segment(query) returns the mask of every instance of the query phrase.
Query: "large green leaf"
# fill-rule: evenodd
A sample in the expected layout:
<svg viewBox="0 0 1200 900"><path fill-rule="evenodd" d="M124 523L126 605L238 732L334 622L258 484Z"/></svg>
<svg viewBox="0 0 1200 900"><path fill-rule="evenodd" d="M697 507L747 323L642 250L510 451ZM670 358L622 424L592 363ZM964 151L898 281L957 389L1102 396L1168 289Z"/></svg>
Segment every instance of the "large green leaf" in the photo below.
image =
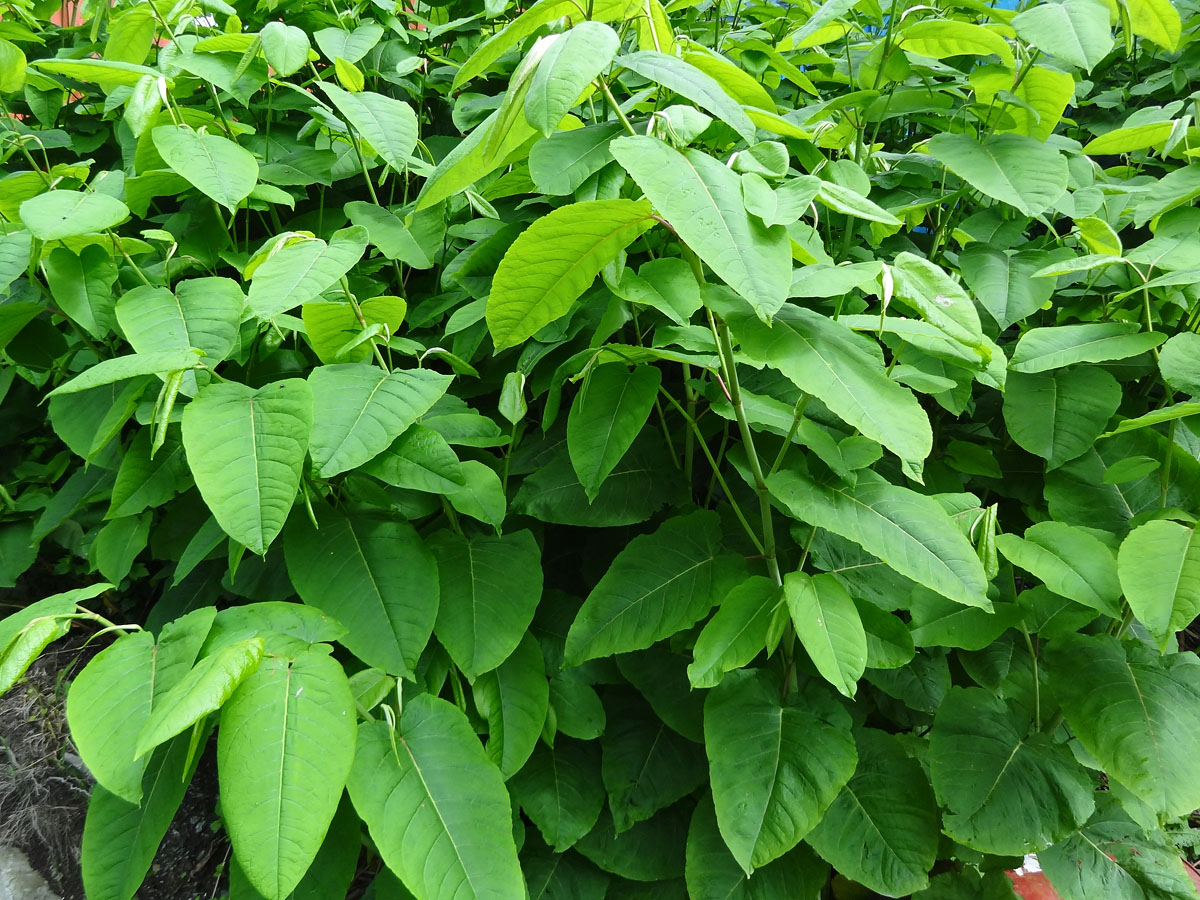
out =
<svg viewBox="0 0 1200 900"><path fill-rule="evenodd" d="M395 675L411 676L432 632L439 604L439 586L436 562L411 524L389 517L359 513L348 515L323 510L318 517L319 531L303 518L288 527L284 545L289 578L306 604L336 617L348 630L339 640L361 661Z"/></svg>
<svg viewBox="0 0 1200 900"><path fill-rule="evenodd" d="M1043 306L1053 294L1054 286L1050 279L1033 278L1033 273L1044 266L1048 260L1045 254L1037 251L1022 251L1011 253L974 241L963 249L959 256L959 265L963 280L984 308L1002 330L1023 319Z"/></svg>
<svg viewBox="0 0 1200 900"><path fill-rule="evenodd" d="M820 895L829 877L828 868L806 847L801 845L748 877L735 860L725 844L719 829L712 800L706 795L696 807L688 830L685 871L688 895L691 900L777 900L784 897L815 898Z"/></svg>
<svg viewBox="0 0 1200 900"><path fill-rule="evenodd" d="M267 320L315 298L339 281L362 257L368 240L367 229L355 226L335 232L328 244L318 239L306 239L279 249L254 271L248 296L248 307L256 315Z"/></svg>
<svg viewBox="0 0 1200 900"><path fill-rule="evenodd" d="M661 379L661 371L653 366L636 366L631 370L624 363L609 363L595 368L584 382L572 405L567 424L567 443L572 465L590 501L595 500L601 486L628 450L644 426L654 405Z"/></svg>
<svg viewBox="0 0 1200 900"><path fill-rule="evenodd" d="M622 833L692 792L705 781L706 769L703 748L670 729L635 693L617 693L613 705L620 713L611 717L601 740L603 754L601 770L616 833Z"/></svg>
<svg viewBox="0 0 1200 900"><path fill-rule="evenodd" d="M1164 519L1148 522L1134 529L1122 542L1117 561L1120 583L1130 608L1165 652L1172 635L1190 624L1200 613L1200 542L1197 538L1195 528Z"/></svg>
<svg viewBox="0 0 1200 900"><path fill-rule="evenodd" d="M393 735L385 721L375 721L361 729L348 788L355 807L368 827L383 861L398 875L417 900L523 900L526 890L512 837L510 800L498 770L488 758L467 718L454 705L422 693L406 701L397 733Z"/></svg>
<svg viewBox="0 0 1200 900"><path fill-rule="evenodd" d="M559 735L552 748L540 743L522 770L510 782L513 797L537 827L545 841L557 852L563 852L572 846L595 826L605 801L605 789L601 776L601 758L599 744L593 741L577 741Z"/></svg>
<svg viewBox="0 0 1200 900"><path fill-rule="evenodd" d="M1025 332L1018 342L1010 363L1011 372L1037 373L1082 362L1101 362L1126 358L1150 351L1166 340L1166 335L1160 332L1140 332L1137 323L1119 322L1105 322L1035 328Z"/></svg>
<svg viewBox="0 0 1200 900"><path fill-rule="evenodd" d="M547 137L553 134L559 123L576 102L585 89L611 62L621 42L611 27L598 22L584 21L569 30L550 46L543 56L529 84L524 101L524 113L528 122Z"/></svg>
<svg viewBox="0 0 1200 900"><path fill-rule="evenodd" d="M1085 452L1105 430L1107 423L1119 406L1122 395L1121 387L1109 373L1097 367L1082 366L1035 374L1012 373L1007 377L1003 408L1004 421L1014 442L1024 449L1046 459L1048 469L1056 468Z"/></svg>
<svg viewBox="0 0 1200 900"><path fill-rule="evenodd" d="M897 738L875 729L861 729L854 734L859 760L854 774L807 839L817 852L848 878L888 897L905 896L928 885L929 871L936 860L941 823L940 814L923 767L907 755Z"/></svg>
<svg viewBox="0 0 1200 900"><path fill-rule="evenodd" d="M1146 832L1127 815L1110 791L1096 794L1097 809L1091 818L1075 832L1039 854L1039 863L1063 900L1090 900L1102 897L1109 900L1196 900L1196 887L1180 857L1179 850L1161 830Z"/></svg>
<svg viewBox="0 0 1200 900"><path fill-rule="evenodd" d="M944 18L929 18L908 23L900 32L900 44L904 49L917 54L938 59L963 55L997 55L1003 63L1011 67L1014 63L1012 50L1000 34L982 25Z"/></svg>
<svg viewBox="0 0 1200 900"><path fill-rule="evenodd" d="M278 21L272 21L265 24L260 32L263 54L268 64L274 69L277 76L286 77L300 70L308 61L310 46L308 34L301 28Z"/></svg>
<svg viewBox="0 0 1200 900"><path fill-rule="evenodd" d="M268 900L282 900L296 886L315 857L334 816L355 755L356 719L354 701L343 667L326 653L329 648L314 647L290 659L269 656L238 688L222 708L217 749L222 813L237 860L253 886Z"/></svg>
<svg viewBox="0 0 1200 900"><path fill-rule="evenodd" d="M1065 746L1053 743L1049 737L1036 732L1027 738L1030 724L1026 713L979 688L953 688L939 708L930 734L929 759L933 788L940 804L946 808L944 831L956 840L978 850L999 855L1017 855L1038 851L1067 836L1091 815L1094 808L1094 789L1091 779Z"/></svg>
<svg viewBox="0 0 1200 900"><path fill-rule="evenodd" d="M792 695L782 702L779 684L764 670L744 670L726 675L705 702L705 744L709 760L713 794L720 831L739 866L748 874L786 853L815 827L855 770L857 755L850 733L850 714L819 688Z"/></svg>
<svg viewBox="0 0 1200 900"><path fill-rule="evenodd" d="M373 365L344 364L315 367L307 377L313 399L313 428L308 451L319 474L326 478L357 467L385 450L444 394L451 381L451 376L421 369L387 372Z"/></svg>
<svg viewBox="0 0 1200 900"><path fill-rule="evenodd" d="M787 603L795 631L818 672L842 694L853 699L858 681L865 669L867 650L866 636L861 619L851 596L833 575L823 574L811 577L802 572L792 572L784 578L784 598Z"/></svg>
<svg viewBox="0 0 1200 900"><path fill-rule="evenodd" d="M721 531L717 515L709 510L671 518L651 534L638 536L627 544L586 599L567 635L565 658L570 665L594 658L642 649L695 623L709 611L719 598L730 558L719 555Z"/></svg>
<svg viewBox="0 0 1200 900"><path fill-rule="evenodd" d="M928 417L912 392L887 376L878 347L837 322L811 310L788 304L779 309L770 327L749 315L730 317L729 324L746 357L779 370L800 389L817 397L834 413L865 435L897 453L910 474L918 477L933 442Z"/></svg>
<svg viewBox="0 0 1200 900"><path fill-rule="evenodd" d="M307 383L297 378L269 383L257 391L236 381L207 385L183 412L183 440L192 474L206 504L227 534L255 553L262 554L282 529L295 499L312 425L312 395Z"/></svg>
<svg viewBox="0 0 1200 900"><path fill-rule="evenodd" d="M612 161L609 145L612 139L624 131L619 123L606 123L568 131L557 131L547 139L537 141L530 150L529 160L530 176L537 187L545 193L553 195L572 194L590 177Z"/></svg>
<svg viewBox="0 0 1200 900"><path fill-rule="evenodd" d="M1122 590L1113 553L1095 537L1083 529L1060 522L1047 521L1036 524L1027 529L1023 538L1009 534L997 535L996 545L1000 552L1015 565L1033 574L1055 593L1113 617L1120 617L1119 599Z"/></svg>
<svg viewBox="0 0 1200 900"><path fill-rule="evenodd" d="M152 709L155 652L153 635L143 630L124 635L94 658L73 681L68 696L67 712L73 739L85 764L101 786L127 802L136 803L140 801L142 776L146 761L134 762L134 752L139 728Z"/></svg>
<svg viewBox="0 0 1200 900"><path fill-rule="evenodd" d="M1057 639L1046 647L1045 662L1051 691L1061 704L1066 720L1082 745L1099 761L1106 773L1165 817L1187 815L1200 804L1200 755L1193 751L1200 743L1200 662L1190 653L1161 657L1149 647L1104 636L1074 636Z"/></svg>
<svg viewBox="0 0 1200 900"><path fill-rule="evenodd" d="M986 595L987 579L975 549L936 500L889 483L877 476L861 471L855 488L819 485L797 472L782 470L770 476L767 483L773 497L780 501L794 516L853 541L903 575L961 604L990 608Z"/></svg>
<svg viewBox="0 0 1200 900"><path fill-rule="evenodd" d="M89 770L104 789L130 803L139 803L147 762L137 750L139 732L156 711L171 709L170 694L192 666L215 616L214 610L199 610L168 623L157 646L150 632L138 631L124 635L96 656L73 681L67 696L67 714L73 740Z"/></svg>
<svg viewBox="0 0 1200 900"><path fill-rule="evenodd" d="M320 85L340 113L347 120L359 137L365 140L388 164L401 173L405 171L417 141L418 129L417 116L408 103L368 91L352 93L323 80Z"/></svg>
<svg viewBox="0 0 1200 900"><path fill-rule="evenodd" d="M131 900L144 879L182 801L200 754L189 752L193 735L184 734L158 749L149 760L142 778L140 804L127 801L97 785L92 788L82 835L81 875L88 900ZM204 743L212 728L203 731L200 743Z"/></svg>
<svg viewBox="0 0 1200 900"><path fill-rule="evenodd" d="M1021 38L1044 52L1072 65L1090 72L1114 48L1108 8L1097 0L1064 0L1064 2L1047 2L1028 8L1015 17L1011 23Z"/></svg>
<svg viewBox="0 0 1200 900"><path fill-rule="evenodd" d="M76 605L112 589L113 585L104 582L54 595L24 607L0 620L0 695L5 694L23 674L48 643L66 634L71 621L65 618L75 611Z"/></svg>
<svg viewBox="0 0 1200 900"><path fill-rule="evenodd" d="M438 562L440 582L440 603L434 632L458 667L471 679L498 666L516 649L531 621L542 592L541 551L531 532L522 530L501 537L475 536L468 538L446 531L436 533L427 541Z"/></svg>
<svg viewBox="0 0 1200 900"><path fill-rule="evenodd" d="M226 358L236 343L245 299L239 285L230 278L209 277L183 280L177 284L174 292L164 287L140 286L125 293L115 305L116 318L126 338L138 353L196 348L205 354L205 365L214 366ZM185 394L194 395L198 389L195 372L187 372L182 387Z"/></svg>
<svg viewBox="0 0 1200 900"><path fill-rule="evenodd" d="M178 125L163 125L153 129L152 136L155 147L167 166L211 199L232 211L248 196L257 183L259 172L258 162L252 153L227 138Z"/></svg>
<svg viewBox="0 0 1200 900"><path fill-rule="evenodd" d="M126 381L137 377L191 369L201 360L200 352L192 348L184 348L133 354L103 360L69 381L49 392L50 397L77 393L97 387Z"/></svg>
<svg viewBox="0 0 1200 900"><path fill-rule="evenodd" d="M102 338L113 326L115 297L112 288L117 279L118 272L109 252L101 245L92 244L80 249L78 255L63 247L56 248L41 262L56 305L95 338ZM6 243L24 238L24 254L19 254L20 272L24 272L28 264L30 234L22 230L0 240L0 258L5 254ZM4 284L4 277L0 274L0 285Z"/></svg>
<svg viewBox="0 0 1200 900"><path fill-rule="evenodd" d="M1066 191L1068 174L1066 158L1055 148L1029 137L1013 134L992 135L981 142L966 134L939 133L929 140L929 151L952 172L985 195L1012 206L1026 215L1034 216L1052 206Z"/></svg>
<svg viewBox="0 0 1200 900"><path fill-rule="evenodd" d="M576 844L575 849L605 871L636 882L662 882L677 877L684 865L688 807L682 803L671 807L619 834L615 832L611 818L606 811L602 812L593 830ZM651 890L651 896L635 893L627 894L627 900L648 900L660 896L654 889L658 887L675 887L667 896L672 900L683 900L682 884L676 882L663 885L629 885L635 890L639 887Z"/></svg>
<svg viewBox="0 0 1200 900"><path fill-rule="evenodd" d="M54 240L107 230L128 218L129 210L123 202L105 193L61 190L51 190L27 200L20 204L19 217L33 236L44 241Z"/></svg>
<svg viewBox="0 0 1200 900"><path fill-rule="evenodd" d="M749 302L761 319L769 320L785 301L791 284L791 251L786 229L780 225L769 228L745 210L739 177L721 163L699 150L678 151L661 141L643 135L617 138L610 143L610 152L626 170L683 241L723 280Z"/></svg>
<svg viewBox="0 0 1200 900"><path fill-rule="evenodd" d="M538 742L546 722L549 700L549 690L542 651L536 639L527 632L510 656L495 669L477 677L472 689L476 707L489 724L486 752L505 778L512 776L526 763Z"/></svg>
<svg viewBox="0 0 1200 900"><path fill-rule="evenodd" d="M576 299L594 282L596 275L636 238L656 223L646 202L620 199L587 201L563 206L536 221L509 247L496 270L486 308L487 324L497 351L522 343L544 326L566 314Z"/></svg>
<svg viewBox="0 0 1200 900"><path fill-rule="evenodd" d="M619 57L618 64L692 101L727 124L750 144L754 142L756 130L754 124L738 102L710 75L683 59L652 50L644 50Z"/></svg>
<svg viewBox="0 0 1200 900"><path fill-rule="evenodd" d="M717 611L700 632L692 651L693 659L686 672L693 688L715 687L727 672L743 667L764 649L771 624L782 601L781 589L765 576L753 576L729 591L721 602Z"/></svg>

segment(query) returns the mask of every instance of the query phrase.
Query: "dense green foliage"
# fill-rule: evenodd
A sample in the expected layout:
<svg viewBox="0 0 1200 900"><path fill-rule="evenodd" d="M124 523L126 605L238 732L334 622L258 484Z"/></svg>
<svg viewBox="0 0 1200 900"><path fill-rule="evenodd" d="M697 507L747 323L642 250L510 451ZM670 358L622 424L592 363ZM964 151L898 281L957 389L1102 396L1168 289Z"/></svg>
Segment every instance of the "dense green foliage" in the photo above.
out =
<svg viewBox="0 0 1200 900"><path fill-rule="evenodd" d="M1192 0L1044 0L1003 12L976 0L746 3L729 0L454 0L415 4L192 0L79 4L52 25L57 0L8 0L0 26L0 583L36 600L0 621L0 692L79 619L104 647L71 684L67 715L79 753L96 778L82 843L89 900L130 900L205 749L214 741L234 900L342 897L358 865L383 866L374 896L434 900L766 900L827 896L832 873L885 896L942 899L1012 896L1003 871L1033 851L1069 900L1196 898L1174 845L1200 801L1200 662L1176 638L1200 612L1200 212L1193 83L1200 73Z"/></svg>

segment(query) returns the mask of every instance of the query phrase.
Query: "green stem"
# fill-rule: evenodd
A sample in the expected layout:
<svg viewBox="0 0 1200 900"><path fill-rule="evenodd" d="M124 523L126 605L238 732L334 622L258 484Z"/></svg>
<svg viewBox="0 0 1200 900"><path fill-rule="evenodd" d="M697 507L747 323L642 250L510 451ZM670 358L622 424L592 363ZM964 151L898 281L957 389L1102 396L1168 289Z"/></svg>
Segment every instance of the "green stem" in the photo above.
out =
<svg viewBox="0 0 1200 900"><path fill-rule="evenodd" d="M628 135L636 135L636 131L620 107L607 82L603 77L595 79L599 85L608 105L618 118Z"/></svg>

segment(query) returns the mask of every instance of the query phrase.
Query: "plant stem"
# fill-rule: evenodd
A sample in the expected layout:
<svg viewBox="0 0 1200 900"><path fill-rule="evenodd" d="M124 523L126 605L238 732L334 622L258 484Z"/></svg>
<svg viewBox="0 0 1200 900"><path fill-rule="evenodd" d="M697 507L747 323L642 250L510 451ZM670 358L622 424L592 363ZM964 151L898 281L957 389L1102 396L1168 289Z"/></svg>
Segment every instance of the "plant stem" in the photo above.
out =
<svg viewBox="0 0 1200 900"><path fill-rule="evenodd" d="M637 133L620 107L607 82L602 76L596 79L611 110L616 114L627 134L633 136Z"/></svg>

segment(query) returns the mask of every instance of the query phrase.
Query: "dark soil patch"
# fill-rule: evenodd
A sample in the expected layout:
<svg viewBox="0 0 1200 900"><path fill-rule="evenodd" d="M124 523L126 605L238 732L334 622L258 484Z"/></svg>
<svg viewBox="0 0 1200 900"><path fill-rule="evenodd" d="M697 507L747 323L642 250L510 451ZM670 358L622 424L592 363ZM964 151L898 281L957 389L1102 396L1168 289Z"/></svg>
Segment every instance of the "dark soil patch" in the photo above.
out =
<svg viewBox="0 0 1200 900"><path fill-rule="evenodd" d="M84 900L79 857L88 798L93 782L70 739L65 712L65 697L70 680L110 639L103 637L85 648L86 634L75 632L52 646L29 668L25 678L0 699L0 842L18 847L63 900ZM214 829L217 788L214 752L210 745L137 896L143 900L205 900L225 895L227 883L225 873L229 847L225 832Z"/></svg>

